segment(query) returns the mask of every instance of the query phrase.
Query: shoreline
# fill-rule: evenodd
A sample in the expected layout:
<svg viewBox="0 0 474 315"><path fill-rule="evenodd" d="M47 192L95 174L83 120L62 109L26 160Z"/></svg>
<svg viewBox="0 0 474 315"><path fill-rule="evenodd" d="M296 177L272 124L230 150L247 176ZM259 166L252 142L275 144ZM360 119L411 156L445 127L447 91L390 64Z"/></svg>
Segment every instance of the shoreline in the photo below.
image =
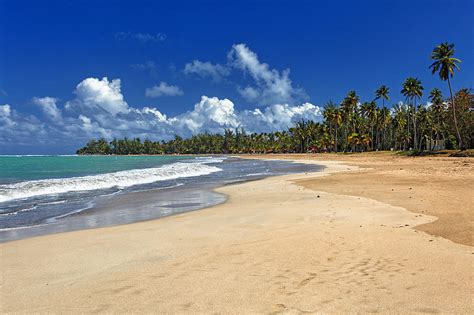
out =
<svg viewBox="0 0 474 315"><path fill-rule="evenodd" d="M319 172L269 177L264 179L220 187L214 190L229 196L225 203L209 208L145 222L43 236L0 244L2 256L2 312L133 312L158 310L171 313L182 312L351 312L473 312L472 297L473 285L471 270L473 259L471 246L462 245L412 229L437 219L371 199L310 189L294 183L300 181L321 181L357 168L338 161L322 161L328 167ZM35 268L31 268L31 261L35 261Z"/></svg>
<svg viewBox="0 0 474 315"><path fill-rule="evenodd" d="M206 156L207 159L213 160L217 158L220 162L210 163L211 167L217 167L219 171L199 176L185 176L175 179L153 183L148 186L131 186L120 189L110 194L100 195L100 188L93 197L81 199L82 204L49 218L47 209L38 210L37 212L47 218L36 224L21 225L3 228L4 221L0 230L0 243L37 236L110 226L114 226L157 219L185 212L194 211L217 205L225 202L225 196L214 191L214 188L231 183L241 183L251 180L256 180L271 176L277 176L281 173L296 173L318 168L316 167L308 167L302 163L294 163L288 160L268 161L253 159L243 159L233 156L218 157L214 156ZM76 177L64 178L64 180L71 180ZM200 157L190 159L191 163ZM221 158L227 161L221 165ZM68 200L60 201L61 205ZM105 177L110 174L100 174ZM17 219L12 215L11 220ZM134 168L126 171L135 171Z"/></svg>

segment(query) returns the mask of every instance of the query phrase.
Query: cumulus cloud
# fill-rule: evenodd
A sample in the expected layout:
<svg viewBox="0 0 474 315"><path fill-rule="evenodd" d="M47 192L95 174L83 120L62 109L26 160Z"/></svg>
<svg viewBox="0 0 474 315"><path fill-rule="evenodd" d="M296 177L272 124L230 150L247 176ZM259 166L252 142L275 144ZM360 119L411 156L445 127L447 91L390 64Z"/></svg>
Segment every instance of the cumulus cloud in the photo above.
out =
<svg viewBox="0 0 474 315"><path fill-rule="evenodd" d="M53 97L41 97L43 98L34 97L32 100L33 103L41 107L42 110L47 117L54 121L61 121L62 117L61 110L57 107L56 102L57 104L58 99Z"/></svg>
<svg viewBox="0 0 474 315"><path fill-rule="evenodd" d="M172 128L178 132L187 136L201 132L220 132L225 128L235 128L240 125L238 118L235 112L234 105L230 100L226 99L221 100L216 97L212 97L202 96L200 102L195 105L193 110L169 119L169 123Z"/></svg>
<svg viewBox="0 0 474 315"><path fill-rule="evenodd" d="M287 104L275 104L262 109L258 108L253 110L246 110L241 113L239 118L247 129L255 132L259 132L283 130L291 127L294 123L303 119L316 121L318 122L322 120L322 111L320 107L309 103L305 103L301 105L291 106Z"/></svg>
<svg viewBox="0 0 474 315"><path fill-rule="evenodd" d="M148 97L153 98L163 96L179 96L184 94L184 93L179 87L174 85L170 85L165 82L161 82L159 85L148 88L145 91L145 95Z"/></svg>
<svg viewBox="0 0 474 315"><path fill-rule="evenodd" d="M88 78L84 80L77 85L75 90L76 98L73 100L66 103L65 108L68 110L75 112L98 114L99 113L106 114L106 113L114 115L121 112L128 112L128 105L125 101L121 92L121 83L120 79L116 79L109 81L107 77L105 77L100 80L97 78Z"/></svg>
<svg viewBox="0 0 474 315"><path fill-rule="evenodd" d="M149 33L142 33L122 32L118 32L114 34L116 39L121 41L131 39L137 40L143 43L156 43L165 41L167 37L166 34L160 33L151 34Z"/></svg>
<svg viewBox="0 0 474 315"><path fill-rule="evenodd" d="M261 94L260 94L259 90L250 86L248 86L244 88L237 87L239 88L237 89L240 95L244 97L247 100L251 102L253 102L258 101Z"/></svg>
<svg viewBox="0 0 474 315"><path fill-rule="evenodd" d="M11 108L9 104L3 104L5 105L0 105L0 117L5 118L9 117L11 113Z"/></svg>
<svg viewBox="0 0 474 315"><path fill-rule="evenodd" d="M270 105L278 103L296 104L307 99L308 97L304 89L293 85L290 76L290 70L286 69L282 71L270 68L268 64L260 61L256 53L246 45L242 43L233 45L227 56L227 64L223 65L217 63L205 62L199 60L195 60L190 63L185 64L184 73L188 75L195 75L204 78L211 78L213 81L218 82L231 75L232 71L239 71L250 76L253 83L243 87L236 83L237 91L245 100L251 103L256 103L259 105Z"/></svg>
<svg viewBox="0 0 474 315"><path fill-rule="evenodd" d="M281 130L289 127L295 122L301 119L321 120L321 109L313 104L305 103L300 105L274 104L266 107L239 111L230 99L204 96L194 105L193 109L176 116L169 117L155 107L134 107L127 104L121 91L121 82L117 79L113 80L93 78L87 78L78 84L74 92L75 96L72 100L65 102L66 111L60 111L56 97L33 98L33 102L41 107L46 117L42 120L32 115L23 115L17 112L8 104L0 105L0 145L6 146L37 144L59 144L63 146L67 144L76 147L81 146L91 138L104 137L108 139L126 137L148 138L153 140L170 139L176 134L185 137L202 132L222 133L226 128L243 128L249 132L261 132ZM53 116L57 123L50 123Z"/></svg>
<svg viewBox="0 0 474 315"><path fill-rule="evenodd" d="M0 131L5 132L15 124L11 117L12 110L9 104L3 104L5 105L0 105Z"/></svg>
<svg viewBox="0 0 474 315"><path fill-rule="evenodd" d="M188 75L196 75L204 78L208 77L217 82L222 80L222 79L230 74L230 71L228 67L218 64L213 64L209 62L203 62L195 59L192 63L187 63L184 69L184 73Z"/></svg>
<svg viewBox="0 0 474 315"><path fill-rule="evenodd" d="M3 145L27 145L33 143L45 143L49 136L54 136L54 132L50 134L46 124L34 116L30 115L19 115L9 104L0 105L0 150ZM49 129L53 130L54 128Z"/></svg>
<svg viewBox="0 0 474 315"><path fill-rule="evenodd" d="M279 103L294 103L308 97L302 88L294 87L290 78L289 79L290 70L287 69L280 72L275 69L271 69L268 64L260 62L256 53L251 50L244 44L235 44L232 48L228 55L229 64L234 67L250 74L255 83L254 87L250 86L238 89L241 95L249 101L257 101L264 105Z"/></svg>

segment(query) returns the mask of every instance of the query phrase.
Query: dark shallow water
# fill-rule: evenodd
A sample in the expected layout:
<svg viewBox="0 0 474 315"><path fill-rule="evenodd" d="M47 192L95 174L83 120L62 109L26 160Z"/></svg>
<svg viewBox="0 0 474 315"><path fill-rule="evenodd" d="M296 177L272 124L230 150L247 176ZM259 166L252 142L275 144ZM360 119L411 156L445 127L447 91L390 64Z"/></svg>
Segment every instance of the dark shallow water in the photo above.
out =
<svg viewBox="0 0 474 315"><path fill-rule="evenodd" d="M65 194L42 206L38 206L30 211L22 211L14 215L6 215L0 218L0 242L8 241L36 236L85 229L125 224L142 221L149 220L204 208L225 202L227 197L212 190L217 187L228 184L259 179L270 176L297 173L319 171L321 166L279 161L241 159L233 157L228 157L224 159L215 159L215 163L205 163L212 167L218 167L220 171L193 177L185 177L133 186L118 190L114 188L100 190L100 194L95 190L91 191L77 192L72 195ZM8 205L13 208L16 204L12 202Z"/></svg>

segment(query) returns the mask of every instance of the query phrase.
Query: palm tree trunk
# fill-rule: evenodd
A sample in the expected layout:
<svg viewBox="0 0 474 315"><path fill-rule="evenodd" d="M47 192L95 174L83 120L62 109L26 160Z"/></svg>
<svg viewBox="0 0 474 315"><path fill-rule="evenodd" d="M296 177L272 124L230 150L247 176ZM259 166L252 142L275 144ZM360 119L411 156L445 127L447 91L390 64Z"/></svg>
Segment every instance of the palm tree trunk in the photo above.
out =
<svg viewBox="0 0 474 315"><path fill-rule="evenodd" d="M344 140L343 144L344 142L344 150L345 152L348 148L348 141L347 136L348 138L347 126L345 126L344 131L344 137L343 142Z"/></svg>
<svg viewBox="0 0 474 315"><path fill-rule="evenodd" d="M452 90L450 82L449 75L448 76L448 85L450 93L452 105L453 110L453 114L454 122L457 134L459 145L460 148L463 149L462 139L461 138L458 127L457 120L456 112L455 107L454 100L452 92Z"/></svg>
<svg viewBox="0 0 474 315"><path fill-rule="evenodd" d="M417 145L418 143L417 135L416 118L416 100L413 107L413 127L414 131L413 144L413 149L416 150L418 149Z"/></svg>
<svg viewBox="0 0 474 315"><path fill-rule="evenodd" d="M329 135L332 136L332 123L330 119L329 122Z"/></svg>
<svg viewBox="0 0 474 315"><path fill-rule="evenodd" d="M371 150L374 151L374 125L372 122L372 129L371 134L372 132L371 146ZM368 152L368 149L367 150Z"/></svg>
<svg viewBox="0 0 474 315"><path fill-rule="evenodd" d="M407 123L406 121L407 127L407 133L410 137L410 118L411 120L410 114L411 110L409 105L407 105ZM404 145L405 147L406 145L405 150L408 149L407 142L408 141L404 140Z"/></svg>

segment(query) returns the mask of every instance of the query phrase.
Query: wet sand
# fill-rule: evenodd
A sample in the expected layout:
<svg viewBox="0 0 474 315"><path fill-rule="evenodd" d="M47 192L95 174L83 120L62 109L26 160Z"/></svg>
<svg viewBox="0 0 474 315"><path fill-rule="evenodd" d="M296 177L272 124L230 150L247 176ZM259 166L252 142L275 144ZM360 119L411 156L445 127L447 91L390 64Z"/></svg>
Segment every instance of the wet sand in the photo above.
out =
<svg viewBox="0 0 474 315"><path fill-rule="evenodd" d="M342 185L340 191L321 190L314 183L327 181L338 176L363 174L355 159L344 162L323 161L325 172L283 176L222 187L216 190L229 196L228 202L211 208L152 221L113 227L51 235L0 244L1 262L1 312L103 312L221 313L321 312L473 313L473 282L474 248L419 230L437 223L434 216L377 200L370 196L347 195ZM459 195L465 210L470 212L469 195ZM463 228L458 226L454 235L464 235ZM464 172L472 176L472 161ZM368 167L372 162L361 161L359 166ZM410 194L409 190L398 193L404 197ZM303 161L316 158L304 156ZM386 186L378 184L379 190ZM336 182L332 189L337 190Z"/></svg>

